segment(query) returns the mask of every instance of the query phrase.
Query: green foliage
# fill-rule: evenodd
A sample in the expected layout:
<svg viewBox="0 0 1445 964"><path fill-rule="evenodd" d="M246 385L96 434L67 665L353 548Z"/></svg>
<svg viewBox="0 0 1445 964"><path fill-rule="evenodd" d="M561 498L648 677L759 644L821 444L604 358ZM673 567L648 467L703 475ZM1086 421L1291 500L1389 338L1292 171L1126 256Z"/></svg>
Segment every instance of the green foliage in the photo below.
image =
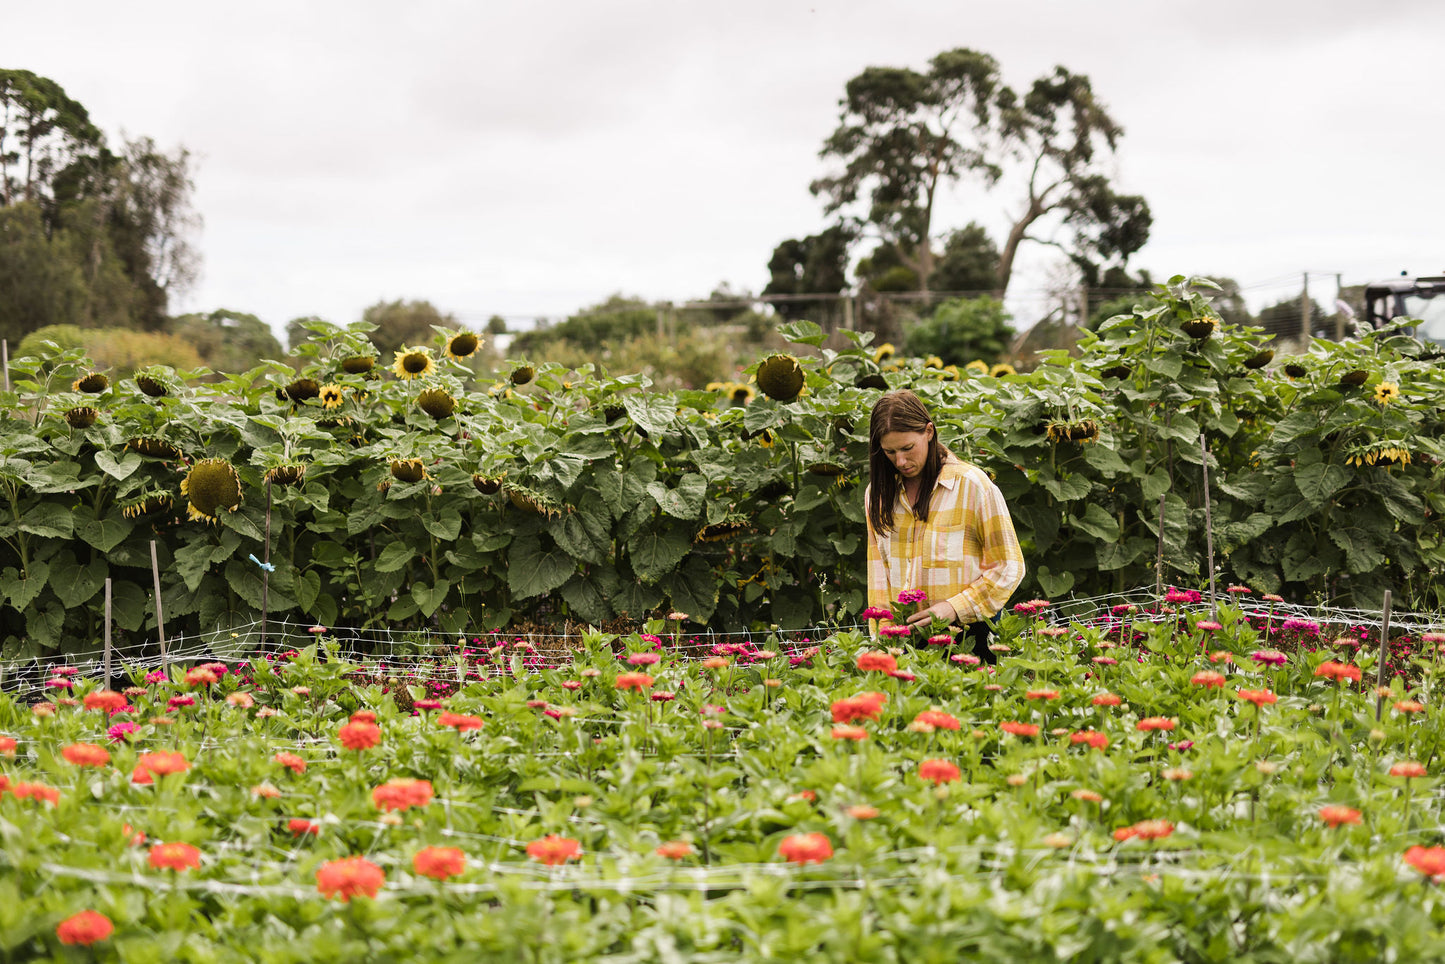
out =
<svg viewBox="0 0 1445 964"><path fill-rule="evenodd" d="M782 296L773 306L779 315L789 320L813 319L836 326L836 307L827 300L811 300L800 295L837 295L848 290L847 272L850 247L857 233L847 226L835 225L815 235L785 240L776 247L768 264L770 280L763 290L764 296Z"/></svg>
<svg viewBox="0 0 1445 964"><path fill-rule="evenodd" d="M971 222L963 228L950 232L930 279L930 289L941 292L982 292L995 290L1000 256L996 245L988 235L984 227L976 222Z"/></svg>
<svg viewBox="0 0 1445 964"><path fill-rule="evenodd" d="M455 329L459 324L453 315L443 313L427 300L404 301L399 299L391 302L382 301L365 309L361 321L372 340L382 353L382 363L389 364L394 353L408 346L426 344L432 341L437 327Z"/></svg>
<svg viewBox="0 0 1445 964"><path fill-rule="evenodd" d="M909 354L922 357L936 356L946 365L964 365L977 359L993 365L1007 352L1014 331L1009 324L1010 316L1001 301L987 297L973 299L954 299L941 303L930 317L908 327L905 332L905 349Z"/></svg>
<svg viewBox="0 0 1445 964"><path fill-rule="evenodd" d="M546 358L549 350L560 343L566 343L579 352L591 354L659 330L658 308L638 299L616 294L602 303L580 311L559 324L520 333L509 346L515 354Z"/></svg>
<svg viewBox="0 0 1445 964"><path fill-rule="evenodd" d="M61 349L83 349L99 368L111 370L115 377L124 377L147 365L162 365L177 369L194 369L203 367L205 363L191 342L178 335L148 332L125 328L88 329L70 325L55 325L38 329L25 336L16 350L18 356L45 354L44 342L49 342Z"/></svg>
<svg viewBox="0 0 1445 964"><path fill-rule="evenodd" d="M171 319L168 324L168 332L194 347L209 368L222 373L240 373L250 370L264 359L280 359L285 352L268 326L254 315L227 309L220 309L204 314L187 314Z"/></svg>

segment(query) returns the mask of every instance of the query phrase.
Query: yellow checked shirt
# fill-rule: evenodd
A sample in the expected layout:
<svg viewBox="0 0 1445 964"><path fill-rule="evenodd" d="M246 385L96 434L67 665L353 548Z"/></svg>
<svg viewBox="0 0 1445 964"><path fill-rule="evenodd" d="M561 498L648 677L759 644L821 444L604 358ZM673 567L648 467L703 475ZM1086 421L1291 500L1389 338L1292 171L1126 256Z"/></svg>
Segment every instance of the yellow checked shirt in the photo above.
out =
<svg viewBox="0 0 1445 964"><path fill-rule="evenodd" d="M973 465L950 457L943 465L929 503L927 522L919 522L901 492L894 508L894 529L881 536L868 525L868 605L891 608L900 614L906 611L896 604L900 591L921 589L927 593L925 607L946 599L957 612L956 623L963 625L992 616L1002 609L1025 575L1024 558L1003 495L985 472Z"/></svg>

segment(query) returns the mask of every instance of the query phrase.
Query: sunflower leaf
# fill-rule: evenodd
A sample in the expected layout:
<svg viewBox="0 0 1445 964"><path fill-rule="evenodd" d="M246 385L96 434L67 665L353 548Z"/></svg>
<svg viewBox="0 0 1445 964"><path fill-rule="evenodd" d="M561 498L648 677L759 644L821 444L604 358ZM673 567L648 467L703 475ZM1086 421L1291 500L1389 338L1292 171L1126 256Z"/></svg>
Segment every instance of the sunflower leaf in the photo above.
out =
<svg viewBox="0 0 1445 964"><path fill-rule="evenodd" d="M403 568L416 554L416 550L402 541L396 541L386 545L379 554L372 567L378 572L394 572Z"/></svg>
<svg viewBox="0 0 1445 964"><path fill-rule="evenodd" d="M98 467L107 474L118 480L124 480L140 468L143 462L142 458L138 453L126 451L119 460L112 452L102 450L95 454L95 462Z"/></svg>
<svg viewBox="0 0 1445 964"><path fill-rule="evenodd" d="M577 569L577 564L565 551L558 547L545 551L537 539L524 539L513 542L508 555L507 582L514 599L524 599L550 592L562 586Z"/></svg>

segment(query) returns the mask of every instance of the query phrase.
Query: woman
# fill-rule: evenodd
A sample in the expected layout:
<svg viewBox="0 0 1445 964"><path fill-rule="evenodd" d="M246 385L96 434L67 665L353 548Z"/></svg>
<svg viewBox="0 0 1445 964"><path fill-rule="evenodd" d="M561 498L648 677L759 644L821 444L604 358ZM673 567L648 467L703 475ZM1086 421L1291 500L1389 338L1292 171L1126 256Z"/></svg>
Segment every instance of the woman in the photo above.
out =
<svg viewBox="0 0 1445 964"><path fill-rule="evenodd" d="M1002 609L1024 577L1025 568L1021 549L1003 495L982 470L957 458L939 439L929 413L918 397L906 389L886 392L873 407L870 422L870 482L866 493L868 540L868 605L895 608L900 593L926 593L925 605L907 617L916 637L928 633L933 617L948 621L974 640L980 659L995 661L988 647L989 619Z"/></svg>

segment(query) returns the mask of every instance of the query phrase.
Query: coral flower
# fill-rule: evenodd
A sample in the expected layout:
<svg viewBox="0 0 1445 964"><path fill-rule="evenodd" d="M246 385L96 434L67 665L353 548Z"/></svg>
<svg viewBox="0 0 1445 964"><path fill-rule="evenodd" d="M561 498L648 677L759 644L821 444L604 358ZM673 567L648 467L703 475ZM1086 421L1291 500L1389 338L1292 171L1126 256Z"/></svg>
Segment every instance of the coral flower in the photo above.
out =
<svg viewBox="0 0 1445 964"><path fill-rule="evenodd" d="M726 657L720 656L711 656L702 661L703 667L709 669L720 669L725 668L730 665L730 661Z"/></svg>
<svg viewBox="0 0 1445 964"><path fill-rule="evenodd" d="M376 712L369 710L358 710L350 715L349 722L353 722L375 723L377 719Z"/></svg>
<svg viewBox="0 0 1445 964"><path fill-rule="evenodd" d="M936 785L957 781L961 779L961 771L957 766L948 761L940 759L931 759L923 761L920 765L919 774L921 779L932 782Z"/></svg>
<svg viewBox="0 0 1445 964"><path fill-rule="evenodd" d="M190 768L190 764L182 753L175 751L155 751L139 755L137 762L137 766L156 776L162 776L186 771Z"/></svg>
<svg viewBox="0 0 1445 964"><path fill-rule="evenodd" d="M1084 743L1096 749L1104 750L1109 744L1109 739L1105 733L1090 730L1075 732L1070 735L1070 744L1077 744Z"/></svg>
<svg viewBox="0 0 1445 964"><path fill-rule="evenodd" d="M0 756L10 757L14 757L16 753L17 743L13 737L5 736L0 736Z"/></svg>
<svg viewBox="0 0 1445 964"><path fill-rule="evenodd" d="M218 677L213 671L207 668L198 666L187 671L185 675L185 682L189 685L195 686L202 685L209 685L217 682Z"/></svg>
<svg viewBox="0 0 1445 964"><path fill-rule="evenodd" d="M1159 839L1169 836L1176 829L1171 822L1163 820L1145 820L1132 825L1136 836L1142 839Z"/></svg>
<svg viewBox="0 0 1445 964"><path fill-rule="evenodd" d="M1093 697L1091 701L1093 705L1100 706L1116 706L1121 705L1122 699L1114 693L1103 693Z"/></svg>
<svg viewBox="0 0 1445 964"><path fill-rule="evenodd" d="M561 865L571 860L578 859L581 854L581 843L574 839L553 834L528 843L527 850L529 858L549 866Z"/></svg>
<svg viewBox="0 0 1445 964"><path fill-rule="evenodd" d="M857 719L877 719L887 698L885 694L874 692L866 692L859 695L838 700L831 704L832 719L836 723L849 723Z"/></svg>
<svg viewBox="0 0 1445 964"><path fill-rule="evenodd" d="M820 832L789 835L780 842L778 850L779 855L788 861L801 865L823 862L833 856L833 849L829 838Z"/></svg>
<svg viewBox="0 0 1445 964"><path fill-rule="evenodd" d="M652 686L655 681L651 675L641 672L625 672L617 675L614 685L616 689L621 690L633 689L640 692L645 688Z"/></svg>
<svg viewBox="0 0 1445 964"><path fill-rule="evenodd" d="M252 787L250 792L254 797L268 799L278 799L281 795L281 791L269 782L266 782Z"/></svg>
<svg viewBox="0 0 1445 964"><path fill-rule="evenodd" d="M380 868L360 855L326 862L316 871L317 890L328 898L338 896L346 902L357 896L375 897L385 880L385 872Z"/></svg>
<svg viewBox="0 0 1445 964"><path fill-rule="evenodd" d="M1361 667L1352 664L1327 661L1314 670L1314 676L1334 679L1338 681L1347 680L1359 681L1361 677Z"/></svg>
<svg viewBox="0 0 1445 964"><path fill-rule="evenodd" d="M433 789L431 781L405 778L391 780L373 790L372 794L374 805L383 811L404 810L412 806L421 807L427 805L433 797Z"/></svg>
<svg viewBox="0 0 1445 964"><path fill-rule="evenodd" d="M833 727L831 731L831 737L835 740L844 740L861 741L868 738L868 731L863 727L854 725L840 724Z"/></svg>
<svg viewBox="0 0 1445 964"><path fill-rule="evenodd" d="M1207 688L1222 688L1227 678L1223 674L1213 671L1206 670L1195 674L1190 680L1191 684L1203 686Z"/></svg>
<svg viewBox="0 0 1445 964"><path fill-rule="evenodd" d="M693 846L686 841L674 840L665 843L657 847L653 853L674 861L684 859L693 854Z"/></svg>
<svg viewBox="0 0 1445 964"><path fill-rule="evenodd" d="M71 945L89 946L109 938L114 930L114 924L104 915L94 910L84 910L67 918L59 923L56 928L56 936L62 944Z"/></svg>
<svg viewBox="0 0 1445 964"><path fill-rule="evenodd" d="M455 728L459 733L471 730L480 730L485 723L480 717L473 715L460 714L449 711L443 711L435 718L438 726Z"/></svg>
<svg viewBox="0 0 1445 964"><path fill-rule="evenodd" d="M1035 690L1028 690L1025 695L1027 699L1034 700L1053 700L1058 699L1060 695L1059 691L1050 689L1039 689Z"/></svg>
<svg viewBox="0 0 1445 964"><path fill-rule="evenodd" d="M935 728L954 731L960 729L960 723L955 717L948 713L936 710L927 710L919 713L914 722L924 723Z"/></svg>
<svg viewBox="0 0 1445 964"><path fill-rule="evenodd" d="M171 869L181 873L200 866L200 851L192 845L180 842L154 844L149 853L149 864L154 869Z"/></svg>
<svg viewBox="0 0 1445 964"><path fill-rule="evenodd" d="M319 834L320 825L310 820L302 818L294 818L288 821L287 827L294 837Z"/></svg>
<svg viewBox="0 0 1445 964"><path fill-rule="evenodd" d="M107 765L110 761L110 754L103 747L88 743L74 743L62 748L62 756L70 763L77 766L84 766L99 767Z"/></svg>
<svg viewBox="0 0 1445 964"><path fill-rule="evenodd" d="M864 820L873 819L879 816L880 812L877 808L866 805L852 805L845 810L848 816L856 820Z"/></svg>
<svg viewBox="0 0 1445 964"><path fill-rule="evenodd" d="M1023 737L1032 737L1037 736L1040 731L1039 725L1030 724L1014 721L1006 721L999 724L1000 729L1007 733Z"/></svg>
<svg viewBox="0 0 1445 964"><path fill-rule="evenodd" d="M1176 724L1172 719L1161 717L1148 717L1140 720L1136 725L1136 729L1140 731L1159 731L1157 730L1170 731L1175 729Z"/></svg>
<svg viewBox="0 0 1445 964"><path fill-rule="evenodd" d="M1161 774L1164 778L1173 781L1183 781L1192 779L1194 774L1186 768L1178 767L1164 769Z"/></svg>
<svg viewBox="0 0 1445 964"><path fill-rule="evenodd" d="M255 704L254 697L250 692L237 692L230 693L226 698L226 702L230 705L242 709L247 709L252 708Z"/></svg>
<svg viewBox="0 0 1445 964"><path fill-rule="evenodd" d="M627 663L634 666L647 665L653 665L659 663L661 658L659 654L652 652L638 652L630 654L627 658Z"/></svg>
<svg viewBox="0 0 1445 964"><path fill-rule="evenodd" d="M111 690L101 690L86 694L83 699L83 704L86 709L103 711L109 713L120 711L128 708L128 701L125 695Z"/></svg>
<svg viewBox="0 0 1445 964"><path fill-rule="evenodd" d="M273 757L273 761L289 769L298 774L304 773L307 768L307 762L302 758L295 754L287 752L279 752Z"/></svg>
<svg viewBox="0 0 1445 964"><path fill-rule="evenodd" d="M1208 620L1200 620L1195 624L1196 628L1209 632L1217 631L1221 629L1222 625L1216 621Z"/></svg>
<svg viewBox="0 0 1445 964"><path fill-rule="evenodd" d="M856 664L858 669L864 671L880 671L890 673L897 671L896 659L890 654L877 651L866 651L857 657Z"/></svg>
<svg viewBox="0 0 1445 964"><path fill-rule="evenodd" d="M1225 650L1218 650L1210 653L1209 659L1213 663L1234 663L1233 654Z"/></svg>
<svg viewBox="0 0 1445 964"><path fill-rule="evenodd" d="M1392 766L1389 771L1390 776L1410 778L1423 777L1427 775L1427 769L1425 765L1414 761L1403 761Z"/></svg>
<svg viewBox="0 0 1445 964"><path fill-rule="evenodd" d="M417 852L413 858L413 869L419 875L428 877L441 881L465 872L466 856L463 851L457 848L430 846Z"/></svg>
<svg viewBox="0 0 1445 964"><path fill-rule="evenodd" d="M1101 794L1091 790L1081 788L1071 791L1070 796L1074 799L1086 802L1097 803L1102 802L1103 798Z"/></svg>
<svg viewBox="0 0 1445 964"><path fill-rule="evenodd" d="M1241 689L1237 694L1240 699L1252 702L1258 707L1262 708L1263 705L1277 703L1277 695L1266 689L1257 690Z"/></svg>
<svg viewBox="0 0 1445 964"><path fill-rule="evenodd" d="M10 787L10 792L18 799L31 798L44 801L54 805L58 805L59 795L59 790L42 783L34 782L17 782Z"/></svg>
<svg viewBox="0 0 1445 964"><path fill-rule="evenodd" d="M1326 805L1320 809L1319 814L1320 818L1331 827L1338 827L1341 823L1360 824L1362 815L1360 811L1343 805Z"/></svg>
<svg viewBox="0 0 1445 964"><path fill-rule="evenodd" d="M1424 847L1416 845L1409 848L1405 853L1403 859L1419 872L1437 881L1445 876L1445 847Z"/></svg>
<svg viewBox="0 0 1445 964"><path fill-rule="evenodd" d="M1425 711L1425 707L1419 702L1412 700L1402 700L1393 704L1393 708L1398 712L1405 713L1421 713Z"/></svg>
<svg viewBox="0 0 1445 964"><path fill-rule="evenodd" d="M381 730L375 723L359 721L343 724L339 729L337 735L340 742L347 749L358 751L374 747L381 741Z"/></svg>

